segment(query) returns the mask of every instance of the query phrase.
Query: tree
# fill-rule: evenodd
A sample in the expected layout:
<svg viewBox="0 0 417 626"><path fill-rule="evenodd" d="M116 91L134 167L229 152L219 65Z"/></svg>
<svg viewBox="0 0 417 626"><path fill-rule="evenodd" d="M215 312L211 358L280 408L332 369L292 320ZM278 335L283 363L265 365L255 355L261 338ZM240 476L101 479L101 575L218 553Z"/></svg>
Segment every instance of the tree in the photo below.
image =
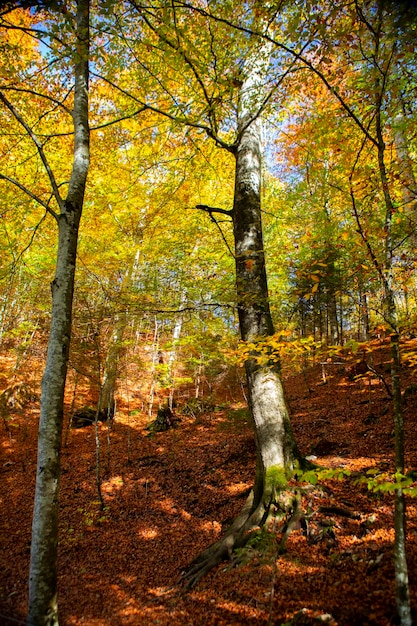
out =
<svg viewBox="0 0 417 626"><path fill-rule="evenodd" d="M71 320L78 233L84 198L89 161L88 90L89 58L89 0L78 0L75 21L75 39L73 43L74 92L72 116L74 133L73 162L66 197L62 196L42 141L14 104L4 93L0 91L0 101L12 117L23 129L35 147L50 184L50 195L58 207L57 211L22 183L3 173L0 178L17 187L43 206L46 212L54 218L58 229L58 246L55 277L51 285L52 295L52 311L46 364L42 381L41 411L38 446L38 459L31 546L28 623L32 625L58 624L57 581L58 501L60 472L60 455L63 420L63 402L71 333ZM32 94L48 102L48 95L37 94L33 89ZM10 90L19 93L19 87L12 84Z"/></svg>
<svg viewBox="0 0 417 626"><path fill-rule="evenodd" d="M144 4L131 0L132 12L125 11L120 18L127 27L109 42L112 61L100 64L100 75L125 105L125 116L136 115L136 110L146 110L170 121L172 130L178 133L178 127L186 128L186 137L201 151L202 133L233 155L235 163L235 183L232 209L222 209L199 204L197 208L206 212L225 237L218 216L231 220L233 228L237 303L241 338L246 342L254 342L274 332L269 303L261 219L261 175L262 163L261 116L284 80L294 69L296 62L283 57L278 71L272 68L279 65L277 59L271 60L272 45L241 34L237 36L227 27L218 26L213 31L211 18L199 12L198 8L165 3L161 5ZM249 403L252 415L258 452L258 464L254 491L244 509L223 540L208 551L188 573L188 581L192 585L209 569L230 553L234 546L247 540L247 530L266 523L286 484L286 475L293 465L296 453L277 363L273 361L261 366L254 355L246 363ZM268 9L261 10L233 5L224 9L228 12L238 10L246 24L252 22L266 33L275 11ZM233 53L233 62L224 55L224 36L230 43L227 49Z"/></svg>
<svg viewBox="0 0 417 626"><path fill-rule="evenodd" d="M38 447L38 460L32 536L29 586L29 601L28 624L58 624L57 579L58 498L60 470L60 455L63 421L63 405L71 332L71 323L78 231L82 212L89 162L88 87L89 75L89 0L78 0L76 18L76 36L74 56L74 101L72 114L74 127L74 155L70 182L65 200L61 198L58 187L53 190L61 212L54 215L58 225L58 245L56 273L52 286L52 313L46 365L42 381L41 411Z"/></svg>
<svg viewBox="0 0 417 626"><path fill-rule="evenodd" d="M261 115L270 51L270 43L255 46L245 61L242 73L237 119L237 140L234 151L236 161L234 202L231 214L234 232L236 271L236 289L240 331L243 342L252 342L273 335L274 329L270 309L263 240L261 213L262 131ZM282 507L280 492L285 490L288 472L292 467L297 456L282 386L278 364L273 361L260 365L255 354L245 361L249 405L253 421L257 451L257 463L255 485L242 511L220 541L210 547L192 563L186 574L188 584L193 585L211 568L230 555L233 549L244 544L249 537L248 531L268 523L274 506Z"/></svg>

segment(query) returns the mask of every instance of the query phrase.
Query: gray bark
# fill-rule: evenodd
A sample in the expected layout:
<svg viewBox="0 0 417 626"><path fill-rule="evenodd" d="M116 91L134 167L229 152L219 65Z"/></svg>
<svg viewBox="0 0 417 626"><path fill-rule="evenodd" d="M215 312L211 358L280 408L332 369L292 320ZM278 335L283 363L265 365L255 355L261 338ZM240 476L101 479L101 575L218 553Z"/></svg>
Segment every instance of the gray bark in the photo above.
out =
<svg viewBox="0 0 417 626"><path fill-rule="evenodd" d="M74 148L72 173L66 200L60 203L61 210L58 219L58 248L55 278L52 283L52 313L46 365L42 381L41 409L38 444L38 458L30 562L28 623L32 626L58 625L57 584L58 501L60 473L60 458L63 418L63 405L71 332L71 322L78 233L83 204L89 161L88 94L89 10L89 0L78 0L76 24L77 32L77 44L75 66L75 84L73 117L74 131Z"/></svg>
<svg viewBox="0 0 417 626"><path fill-rule="evenodd" d="M116 316L113 331L110 339L110 343L107 352L105 364L99 404L98 410L105 412L110 419L114 416L115 410L115 392L119 367L118 367L123 338L127 324L127 315L125 311Z"/></svg>
<svg viewBox="0 0 417 626"><path fill-rule="evenodd" d="M178 343L180 339L183 322L183 314L179 313L175 321L172 336L172 344L168 360L168 378L170 385L168 404L170 409L173 410L175 388L174 371L177 354ZM187 294L185 290L181 293L180 304L180 308L187 302Z"/></svg>
<svg viewBox="0 0 417 626"><path fill-rule="evenodd" d="M151 379L149 392L148 407L148 417L150 421L152 417L153 406L154 402L155 392L157 373L157 367L159 351L159 327L157 319L155 315L154 324L154 332L152 348L152 360Z"/></svg>

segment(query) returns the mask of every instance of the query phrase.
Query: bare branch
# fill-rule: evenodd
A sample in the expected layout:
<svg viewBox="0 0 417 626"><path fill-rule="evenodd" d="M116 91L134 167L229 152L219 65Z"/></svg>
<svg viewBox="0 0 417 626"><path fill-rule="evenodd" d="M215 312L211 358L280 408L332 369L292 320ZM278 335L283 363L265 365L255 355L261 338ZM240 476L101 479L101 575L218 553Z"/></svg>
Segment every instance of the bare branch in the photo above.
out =
<svg viewBox="0 0 417 626"><path fill-rule="evenodd" d="M196 122L191 121L188 117L178 116L162 110L155 106L148 104L135 96L109 79L101 75L92 72L91 74L105 82L134 101L141 105L143 108L165 117L177 123L204 131L208 137L212 138L218 146L223 148L233 153L235 150L234 144L229 144L221 139L215 134L210 126Z"/></svg>
<svg viewBox="0 0 417 626"><path fill-rule="evenodd" d="M32 235L29 242L18 255L16 259L14 259L13 264L16 265L21 258L23 258L24 253L30 248L35 238L35 236L38 230L45 219L49 210L47 209L45 213L40 220L36 226L34 227Z"/></svg>
<svg viewBox="0 0 417 626"><path fill-rule="evenodd" d="M196 209L202 210L210 214L215 213L221 213L229 216L232 217L233 213L233 208L232 210L228 210L220 208L215 207L211 207L204 205L198 204L200 205L196 205Z"/></svg>
<svg viewBox="0 0 417 626"><path fill-rule="evenodd" d="M357 125L371 142L377 147L378 141L369 131L352 109L346 102L334 86L332 86L321 70L320 70L310 61L303 56L302 52L298 52L286 45L265 33L242 26L235 23L228 19L217 16L200 7L185 2L180 5L195 12L219 22L246 34L258 37L270 42L275 46L297 59L321 79L327 88L336 98L349 116Z"/></svg>
<svg viewBox="0 0 417 626"><path fill-rule="evenodd" d="M58 186L51 168L47 159L41 143L36 135L27 123L23 119L19 113L12 104L0 90L0 100L10 111L15 118L24 128L36 146L37 149L42 162L48 175L56 201L62 211L64 204L60 194Z"/></svg>
<svg viewBox="0 0 417 626"><path fill-rule="evenodd" d="M175 31L177 35L177 44L173 43L166 35L160 32L143 13L142 15L143 19L151 30L167 45L177 52L182 57L184 61L189 67L194 75L196 80L202 91L206 102L208 106L208 113L210 126L214 134L217 132L217 126L213 108L213 98L208 93L204 81L191 57L184 51L180 43L177 29L175 27ZM176 25L175 7L173 3L174 18L174 22Z"/></svg>
<svg viewBox="0 0 417 626"><path fill-rule="evenodd" d="M223 241L232 257L235 258L235 256L229 245L229 244L218 222L212 214L215 213L225 214L232 218L233 214L233 210L228 210L219 208L209 207L205 205L198 205L194 208L204 211L208 213L212 221L218 229L221 235Z"/></svg>
<svg viewBox="0 0 417 626"><path fill-rule="evenodd" d="M21 88L10 86L2 85L0 88L5 91L7 90L12 91L27 93L34 95L38 97L44 98L61 107L64 111L70 115L72 114L71 110L61 101L49 95L34 91L35 90ZM68 94L64 97L67 98Z"/></svg>
<svg viewBox="0 0 417 626"><path fill-rule="evenodd" d="M31 198L44 207L45 210L57 220L58 220L58 216L53 209L50 208L49 205L38 196L31 191L24 185L18 181L10 177L0 173L0 178L9 182L17 187Z"/></svg>

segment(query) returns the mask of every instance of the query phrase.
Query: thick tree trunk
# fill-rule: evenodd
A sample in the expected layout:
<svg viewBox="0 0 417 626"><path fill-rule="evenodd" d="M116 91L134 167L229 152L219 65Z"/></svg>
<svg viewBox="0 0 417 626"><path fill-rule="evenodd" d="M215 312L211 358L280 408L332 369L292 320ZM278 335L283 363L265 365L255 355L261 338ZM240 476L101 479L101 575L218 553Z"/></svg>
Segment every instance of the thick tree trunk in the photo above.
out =
<svg viewBox="0 0 417 626"><path fill-rule="evenodd" d="M241 88L238 116L238 144L235 154L236 160L234 202L232 213L235 245L237 303L241 337L243 341L252 342L273 334L274 330L270 311L261 220L261 164L262 158L260 106L269 58L269 46L265 44L255 51L246 62L246 77ZM241 512L227 531L225 536L195 559L183 574L182 579L189 587L193 586L209 571L223 560L229 557L234 549L245 544L253 529L268 525L271 515L281 506L280 495L285 489L287 482L286 473L292 466L296 453L278 365L274 362L259 365L255 354L245 362L248 390L248 401L253 421L257 452L257 463L255 484Z"/></svg>
<svg viewBox="0 0 417 626"><path fill-rule="evenodd" d="M273 334L274 330L270 311L262 232L260 188L261 180L261 121L258 117L242 133L236 156L235 192L234 199L233 220L235 244L237 298L241 340L252 342L260 338ZM260 465L258 475L264 477L267 470L272 466L287 467L291 464L293 457L293 446L289 418L277 365L272 363L260 366L254 357L245 363L248 387L248 399L253 419L259 460ZM254 112L248 111L239 122L243 129L248 118Z"/></svg>
<svg viewBox="0 0 417 626"><path fill-rule="evenodd" d="M79 223L81 217L89 160L88 97L89 0L79 0L77 4L77 46L75 68L74 119L74 155L73 168L67 198L61 205L61 212L58 218L59 239L55 279L52 283L52 314L46 366L42 381L41 411L38 444L38 459L32 533L29 586L29 600L28 623L32 626L58 625L57 590L58 497L60 474L60 456L63 420L63 404L71 331L71 317Z"/></svg>

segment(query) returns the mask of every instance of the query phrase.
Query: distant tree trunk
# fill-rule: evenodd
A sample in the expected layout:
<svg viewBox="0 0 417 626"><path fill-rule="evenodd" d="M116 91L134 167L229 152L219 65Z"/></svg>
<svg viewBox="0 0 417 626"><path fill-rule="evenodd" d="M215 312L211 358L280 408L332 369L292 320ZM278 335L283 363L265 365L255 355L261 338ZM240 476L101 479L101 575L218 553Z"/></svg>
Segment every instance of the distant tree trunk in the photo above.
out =
<svg viewBox="0 0 417 626"><path fill-rule="evenodd" d="M339 296L339 320L340 324L339 326L340 330L339 345L343 345L344 343L344 313L343 302L342 293L340 293Z"/></svg>
<svg viewBox="0 0 417 626"><path fill-rule="evenodd" d="M200 356L196 370L195 377L195 397L196 399L204 395L204 388L202 384L202 379L204 372L205 365L204 364L204 353L201 351ZM201 392L199 391L201 387Z"/></svg>
<svg viewBox="0 0 417 626"><path fill-rule="evenodd" d="M112 333L106 356L98 410L105 412L108 418L113 418L115 410L115 392L119 367L118 367L122 343L127 323L127 316L124 311L116 316Z"/></svg>
<svg viewBox="0 0 417 626"><path fill-rule="evenodd" d="M324 204L324 216L325 222L323 231L325 235L324 248L326 256L326 268L324 278L325 306L327 315L326 334L326 342L337 346L340 342L340 338L337 307L337 293L339 286L339 278L335 260L337 259L337 250L333 242L332 232L334 228L332 223L331 206L330 198L326 198ZM326 158L324 166L324 174L326 183L328 184L329 171L330 167L328 160Z"/></svg>
<svg viewBox="0 0 417 626"><path fill-rule="evenodd" d="M128 321L127 311L124 310L115 316L114 325L107 352L104 369L100 396L100 400L98 410L106 413L109 418L113 417L115 410L115 393L119 370L119 362L123 344L123 340ZM138 250L133 261L126 271L120 286L119 297L119 307L123 302L126 292L135 276L139 260L139 250Z"/></svg>
<svg viewBox="0 0 417 626"><path fill-rule="evenodd" d="M159 327L157 319L155 315L154 324L154 331L152 349L152 362L151 377L148 400L148 415L149 421L152 417L152 414L155 394L155 390L157 377L157 367L159 356Z"/></svg>
<svg viewBox="0 0 417 626"><path fill-rule="evenodd" d="M245 70L246 77L241 88L238 116L238 134L239 140L235 154L236 161L234 203L232 212L235 246L237 302L241 337L243 341L254 342L258 339L273 334L274 330L270 311L261 220L261 165L262 157L261 134L262 127L259 111L263 90L263 85L270 52L268 44L264 44L246 61ZM229 556L234 548L245 544L249 536L248 532L268 523L274 504L279 508L280 495L287 485L287 472L292 466L296 453L280 376L280 368L275 362L259 365L255 355L246 361L247 394L254 427L257 450L257 461L255 485L241 512L227 531L225 536L195 559L183 576L191 587L213 567Z"/></svg>
<svg viewBox="0 0 417 626"><path fill-rule="evenodd" d="M336 293L332 287L327 294L327 308L329 324L329 329L328 331L330 343L333 345L338 345L340 342L340 338L338 318L337 309L337 304Z"/></svg>
<svg viewBox="0 0 417 626"><path fill-rule="evenodd" d="M359 316L358 323L359 335L358 339L361 341L366 341L369 339L370 329L369 317L368 304L366 293L360 291L359 296Z"/></svg>
<svg viewBox="0 0 417 626"><path fill-rule="evenodd" d="M67 198L62 204L58 220L58 248L55 278L52 283L52 313L46 365L42 381L41 409L38 446L38 458L32 536L30 565L28 626L54 626L58 624L57 583L58 499L60 475L60 458L63 418L63 405L71 332L72 306L79 224L82 211L89 161L88 94L89 16L89 0L78 0L76 21L77 49L75 53L75 83L73 116L74 130L74 160Z"/></svg>
<svg viewBox="0 0 417 626"><path fill-rule="evenodd" d="M183 322L183 314L181 311L177 316L174 326L172 336L172 344L168 359L168 380L170 385L168 401L169 407L172 411L174 402L175 384L174 373L175 363L177 356L177 352L178 344L181 334ZM184 306L187 300L187 296L186 291L183 291L180 299L180 307Z"/></svg>

